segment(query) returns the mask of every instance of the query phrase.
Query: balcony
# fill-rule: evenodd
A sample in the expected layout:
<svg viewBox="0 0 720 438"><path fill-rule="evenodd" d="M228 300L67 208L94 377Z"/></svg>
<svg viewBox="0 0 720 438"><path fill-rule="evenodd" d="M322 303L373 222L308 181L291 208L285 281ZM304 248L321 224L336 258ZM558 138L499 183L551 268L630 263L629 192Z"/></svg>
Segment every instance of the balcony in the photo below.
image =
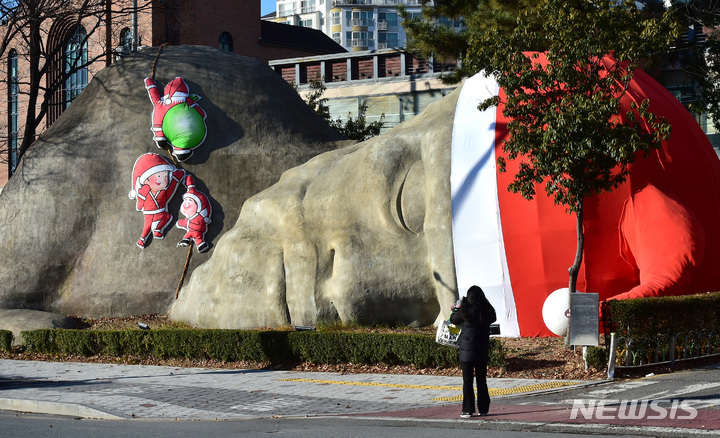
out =
<svg viewBox="0 0 720 438"><path fill-rule="evenodd" d="M351 26L358 26L367 27L371 21L371 20L359 18L350 19L348 25Z"/></svg>
<svg viewBox="0 0 720 438"><path fill-rule="evenodd" d="M361 5L375 5L379 6L396 5L420 6L423 0L335 0L332 4L333 6L354 5L356 4Z"/></svg>
<svg viewBox="0 0 720 438"><path fill-rule="evenodd" d="M387 28L388 24L386 20L378 20L377 23L377 29L381 31L387 30Z"/></svg>

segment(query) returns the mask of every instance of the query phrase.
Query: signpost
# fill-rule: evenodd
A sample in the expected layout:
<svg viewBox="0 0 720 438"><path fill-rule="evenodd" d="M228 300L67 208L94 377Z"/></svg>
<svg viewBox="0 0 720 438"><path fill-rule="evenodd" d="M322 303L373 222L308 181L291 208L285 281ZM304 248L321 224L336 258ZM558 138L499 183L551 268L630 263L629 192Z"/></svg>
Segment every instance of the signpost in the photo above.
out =
<svg viewBox="0 0 720 438"><path fill-rule="evenodd" d="M599 294L595 293L571 293L570 298L569 345L594 346L599 346Z"/></svg>

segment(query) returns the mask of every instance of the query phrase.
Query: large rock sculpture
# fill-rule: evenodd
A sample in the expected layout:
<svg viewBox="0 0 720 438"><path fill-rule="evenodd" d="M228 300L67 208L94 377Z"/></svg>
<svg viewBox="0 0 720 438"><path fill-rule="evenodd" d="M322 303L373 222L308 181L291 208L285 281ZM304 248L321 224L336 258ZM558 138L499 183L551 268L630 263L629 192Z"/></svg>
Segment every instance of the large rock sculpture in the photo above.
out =
<svg viewBox="0 0 720 438"><path fill-rule="evenodd" d="M144 220L135 210L135 202L128 199L135 159L148 151L171 158L168 152L156 147L151 129L153 105L149 101L143 78L151 75L158 48L147 48L100 71L67 110L28 150L0 197L0 308L28 308L84 317L121 316L167 312L182 274L188 250L176 246L186 233L171 223L163 241L156 240L144 250L135 246ZM207 136L201 148L181 166L194 177L198 190L210 197L213 215L204 238L212 249L221 235L235 224L243 200L275 183L283 171L302 163L319 153L334 149L343 138L323 122L282 78L260 61L205 47L165 47L157 60L154 79L162 85L181 75L193 91L203 96L202 107L207 113ZM168 206L177 221L184 187ZM208 258L208 254L192 254L189 272Z"/></svg>
<svg viewBox="0 0 720 438"><path fill-rule="evenodd" d="M433 323L439 314L447 315L457 296L452 248L449 176L451 139L457 92L431 105L421 114L386 133L355 146L325 153L285 173L277 184L245 202L236 226L221 238L211 259L196 270L169 314L171 318L204 327L241 328L286 325L313 325L324 320L367 323L372 322L398 322L423 325Z"/></svg>

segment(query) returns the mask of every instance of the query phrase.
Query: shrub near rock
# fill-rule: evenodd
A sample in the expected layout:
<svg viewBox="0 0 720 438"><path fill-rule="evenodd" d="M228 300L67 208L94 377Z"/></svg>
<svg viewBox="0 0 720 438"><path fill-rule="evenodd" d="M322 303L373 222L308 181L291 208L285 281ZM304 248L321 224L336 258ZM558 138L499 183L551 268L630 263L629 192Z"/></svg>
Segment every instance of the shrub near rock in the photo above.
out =
<svg viewBox="0 0 720 438"><path fill-rule="evenodd" d="M223 361L267 362L273 365L288 366L304 362L316 364L333 364L350 363L357 364L410 365L416 368L454 367L458 365L457 350L436 344L431 334L405 333L393 333L301 331L219 330L193 329L130 330L111 331L53 329L22 332L27 353L37 353L88 356L105 355L120 357L129 356L186 359L209 359ZM505 362L501 341L493 338L491 342L490 366L503 367Z"/></svg>
<svg viewBox="0 0 720 438"><path fill-rule="evenodd" d="M11 351L13 338L13 334L12 331L6 330L0 330L0 350L5 351Z"/></svg>

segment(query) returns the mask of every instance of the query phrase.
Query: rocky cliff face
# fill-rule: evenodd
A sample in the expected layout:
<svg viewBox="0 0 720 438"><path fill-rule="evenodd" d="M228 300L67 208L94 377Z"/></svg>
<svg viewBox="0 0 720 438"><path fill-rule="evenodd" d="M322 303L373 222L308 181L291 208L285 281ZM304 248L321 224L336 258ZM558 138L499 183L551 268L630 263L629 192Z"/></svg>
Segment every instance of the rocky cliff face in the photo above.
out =
<svg viewBox="0 0 720 438"><path fill-rule="evenodd" d="M173 299L189 250L175 245L184 235L176 226L183 187L168 206L174 218L163 240L154 239L142 250L135 245L143 227L143 216L128 197L134 161L143 153L154 152L171 159L167 151L157 148L150 130L152 105L144 86L144 78L151 76L158 49L150 47L99 72L58 121L32 145L0 197L0 308L28 308L86 317L120 316L167 312ZM287 83L264 64L256 60L204 47L164 47L156 63L155 78L161 86L178 76L183 77L207 114L207 139L181 167L194 176L199 190L209 196L214 216L205 238L212 245L209 253L199 254L193 249L188 274L212 255L219 238L235 224L244 200L277 182L282 172L337 146L344 140L307 107Z"/></svg>

